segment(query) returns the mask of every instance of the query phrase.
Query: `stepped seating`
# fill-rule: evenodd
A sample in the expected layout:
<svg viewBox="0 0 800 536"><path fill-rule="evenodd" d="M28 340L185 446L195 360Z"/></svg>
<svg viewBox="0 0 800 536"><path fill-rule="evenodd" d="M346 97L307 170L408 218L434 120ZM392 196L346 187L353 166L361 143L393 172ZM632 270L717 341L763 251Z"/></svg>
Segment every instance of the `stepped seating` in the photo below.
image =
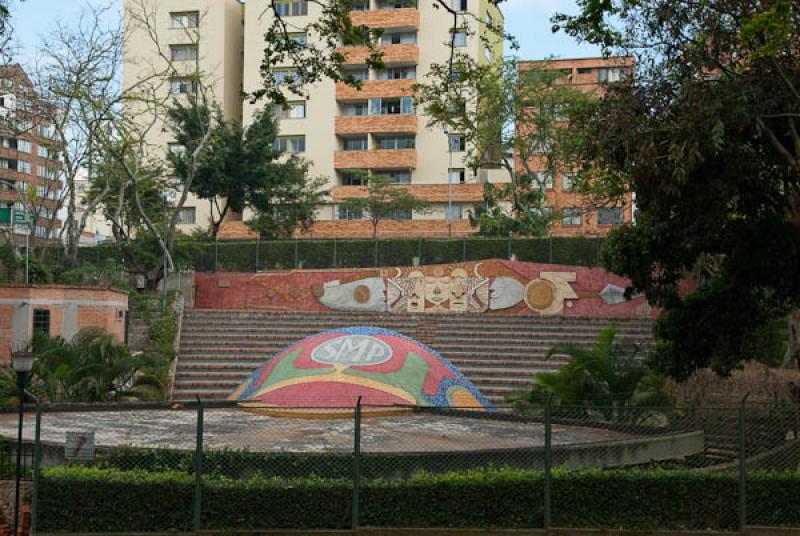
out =
<svg viewBox="0 0 800 536"><path fill-rule="evenodd" d="M452 363L493 403L502 404L504 395L513 390L527 387L535 372L555 370L566 362L567 356L554 356L549 360L544 358L553 345L560 343L590 344L600 329L613 324L620 329L619 337L647 345L652 343L650 320L616 320L585 318L509 317L470 315L403 315L344 313L296 313L189 309L184 314L173 396L177 400L191 400L198 396L204 399L223 399L269 358L300 339L331 329L352 326L379 326L402 333L432 347Z"/></svg>

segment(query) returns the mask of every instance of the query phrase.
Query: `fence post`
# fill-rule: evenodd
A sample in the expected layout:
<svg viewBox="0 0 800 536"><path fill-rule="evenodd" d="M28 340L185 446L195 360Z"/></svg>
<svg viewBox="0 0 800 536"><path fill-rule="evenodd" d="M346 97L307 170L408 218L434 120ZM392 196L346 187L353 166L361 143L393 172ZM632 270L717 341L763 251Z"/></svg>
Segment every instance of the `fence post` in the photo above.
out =
<svg viewBox="0 0 800 536"><path fill-rule="evenodd" d="M38 499L41 456L41 419L42 413L40 404L36 400L35 434L34 447L34 458L31 506L31 518L30 535L36 535L38 526Z"/></svg>
<svg viewBox="0 0 800 536"><path fill-rule="evenodd" d="M423 243L423 239L420 237L418 240L418 254L419 264L421 265L423 264L422 259Z"/></svg>
<svg viewBox="0 0 800 536"><path fill-rule="evenodd" d="M544 471L544 492L543 525L545 530L549 530L551 526L552 488L552 429L551 406L551 396L548 396L546 401L544 410L545 430L545 448Z"/></svg>
<svg viewBox="0 0 800 536"><path fill-rule="evenodd" d="M746 429L745 431L746 402L749 395L745 395L741 402L739 409L738 422L738 431L739 482L739 502L738 506L739 520L739 531L743 533L747 522L746 472Z"/></svg>
<svg viewBox="0 0 800 536"><path fill-rule="evenodd" d="M260 232L257 238L256 245L255 266L255 272L259 272L260 258Z"/></svg>
<svg viewBox="0 0 800 536"><path fill-rule="evenodd" d="M466 251L467 253L467 245L466 236L465 236L463 237L462 238L462 262L466 262L467 258Z"/></svg>
<svg viewBox="0 0 800 536"><path fill-rule="evenodd" d="M553 241L552 236L551 234L548 238L548 250L549 254L548 259L548 263L551 264L553 263Z"/></svg>
<svg viewBox="0 0 800 536"><path fill-rule="evenodd" d="M376 237L374 241L374 267L378 267L379 261L378 256L379 258L378 249L378 238Z"/></svg>
<svg viewBox="0 0 800 536"><path fill-rule="evenodd" d="M299 239L295 238L294 243L294 267L296 270L299 266L299 247L298 240Z"/></svg>
<svg viewBox="0 0 800 536"><path fill-rule="evenodd" d="M202 494L203 447L204 410L202 402L198 395L197 400L196 444L195 455L195 481L193 503L193 528L194 532L199 532L201 528Z"/></svg>
<svg viewBox="0 0 800 536"><path fill-rule="evenodd" d="M361 478L360 460L361 456L360 437L361 439L361 396L358 396L354 418L354 447L353 470L353 487L352 510L352 530L357 531L359 527L359 509Z"/></svg>
<svg viewBox="0 0 800 536"><path fill-rule="evenodd" d="M215 235L214 244L214 272L216 273L218 270L218 240L216 236Z"/></svg>
<svg viewBox="0 0 800 536"><path fill-rule="evenodd" d="M337 253L338 255L337 246L337 240L335 237L333 240L333 268L336 268L338 263L337 262Z"/></svg>
<svg viewBox="0 0 800 536"><path fill-rule="evenodd" d="M507 240L507 255L506 257L509 261L512 257L512 248L511 233L509 233L509 236Z"/></svg>
<svg viewBox="0 0 800 536"><path fill-rule="evenodd" d="M595 266L600 266L600 259L601 239L599 235L595 238L596 246L596 255Z"/></svg>

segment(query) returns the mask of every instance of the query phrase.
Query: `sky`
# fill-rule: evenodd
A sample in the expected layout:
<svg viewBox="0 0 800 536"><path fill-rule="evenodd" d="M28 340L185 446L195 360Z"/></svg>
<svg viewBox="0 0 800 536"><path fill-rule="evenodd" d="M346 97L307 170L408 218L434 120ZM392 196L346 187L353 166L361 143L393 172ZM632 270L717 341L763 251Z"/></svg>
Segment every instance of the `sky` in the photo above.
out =
<svg viewBox="0 0 800 536"><path fill-rule="evenodd" d="M570 37L562 33L554 35L551 31L550 17L557 12L574 13L577 9L575 0L507 0L502 4L506 22L506 30L516 37L521 47L518 51L506 51L522 59L542 59L552 56L564 58L594 56L599 54L599 50L592 45L579 44ZM84 4L90 0L11 0L12 22L22 65L30 64L34 58L40 37L59 20L68 23L75 20ZM99 5L119 5L121 10L122 0L103 0Z"/></svg>

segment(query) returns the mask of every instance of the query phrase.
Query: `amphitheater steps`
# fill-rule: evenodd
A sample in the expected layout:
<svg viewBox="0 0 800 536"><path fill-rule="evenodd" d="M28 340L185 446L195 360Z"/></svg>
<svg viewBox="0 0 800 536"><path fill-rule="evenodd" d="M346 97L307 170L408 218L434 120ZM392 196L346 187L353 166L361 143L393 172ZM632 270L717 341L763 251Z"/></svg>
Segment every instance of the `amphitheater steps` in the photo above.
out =
<svg viewBox="0 0 800 536"><path fill-rule="evenodd" d="M613 325L620 329L618 337L647 346L652 344L650 320L608 320L587 318L522 317L492 317L476 315L398 315L351 313L307 313L243 311L187 310L184 315L173 396L177 400L190 400L198 396L205 399L222 399L249 377L252 372L271 357L300 339L332 329L354 326L377 326L400 332L429 345L438 351L463 373L491 402L502 403L508 392L527 388L534 373L555 370L567 362L567 356L557 354L547 358L547 354L554 345L569 343L589 346L601 329Z"/></svg>

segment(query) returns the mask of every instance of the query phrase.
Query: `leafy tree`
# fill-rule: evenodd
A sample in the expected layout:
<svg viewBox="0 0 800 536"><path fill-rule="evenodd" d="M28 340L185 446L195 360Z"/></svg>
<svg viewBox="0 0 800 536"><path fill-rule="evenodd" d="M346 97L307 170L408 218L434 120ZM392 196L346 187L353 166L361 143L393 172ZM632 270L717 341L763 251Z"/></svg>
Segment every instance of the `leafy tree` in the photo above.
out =
<svg viewBox="0 0 800 536"><path fill-rule="evenodd" d="M576 153L583 171L574 186L587 195L607 200L635 191L637 204L636 225L613 230L604 246L603 263L609 270L631 277L634 289L644 291L651 302L666 309L655 332L661 338L656 364L680 380L696 369L708 366L724 375L747 359L765 358L764 337L769 325L800 305L800 158L797 109L800 105L800 61L796 37L800 28L800 6L789 0L712 0L705 2L654 0L580 1L581 11L577 16L558 15L554 24L576 37L636 56L640 65L636 78L611 86L600 107L572 120L585 142ZM700 276L700 287L687 295L679 294L679 281L693 271Z"/></svg>
<svg viewBox="0 0 800 536"><path fill-rule="evenodd" d="M571 115L590 104L590 97L559 82L559 73L545 68L522 71L517 61L511 60L501 63L481 63L465 55L458 55L452 68L449 63L433 65L428 81L419 84L419 100L430 118L429 126L443 129L463 137L466 165L476 173L478 169L501 168L508 177L508 184L487 184L485 192L486 210L473 218L473 222L479 224L481 235L506 236L510 233L525 235L541 235L547 233L555 215L545 210L545 186L562 167L562 147L573 133L562 127Z"/></svg>
<svg viewBox="0 0 800 536"><path fill-rule="evenodd" d="M590 348L571 343L555 345L548 353L547 358L557 354L570 356L570 360L556 372L535 374L533 381L533 389L529 392L515 394L512 399L518 408L525 410L541 406L549 397L552 405L563 408L566 415L599 414L608 419L639 419L644 415L638 408L668 407L672 405L664 377L657 374L646 365L642 349L636 344L616 340L617 329L607 328L600 332Z"/></svg>
<svg viewBox="0 0 800 536"><path fill-rule="evenodd" d="M371 222L373 230L373 238L377 237L378 226L381 220L390 219L398 212L411 212L424 213L429 210L429 203L416 197L404 186L395 184L390 178L379 175L370 176L363 196L346 198L340 203L340 207L346 210L353 211L365 212Z"/></svg>
<svg viewBox="0 0 800 536"><path fill-rule="evenodd" d="M265 236L276 238L290 236L297 227L307 228L313 221L315 209L326 193L322 189L323 179L307 179L308 164L296 155L285 156L275 145L279 129L270 108L254 113L253 121L246 129L238 122L227 124L220 119L211 139L208 151L200 161L191 191L211 204L211 233L215 238L223 220L230 211L241 213L248 207L255 211L254 217L249 223L252 228ZM185 173L185 153L169 155L178 175Z"/></svg>

